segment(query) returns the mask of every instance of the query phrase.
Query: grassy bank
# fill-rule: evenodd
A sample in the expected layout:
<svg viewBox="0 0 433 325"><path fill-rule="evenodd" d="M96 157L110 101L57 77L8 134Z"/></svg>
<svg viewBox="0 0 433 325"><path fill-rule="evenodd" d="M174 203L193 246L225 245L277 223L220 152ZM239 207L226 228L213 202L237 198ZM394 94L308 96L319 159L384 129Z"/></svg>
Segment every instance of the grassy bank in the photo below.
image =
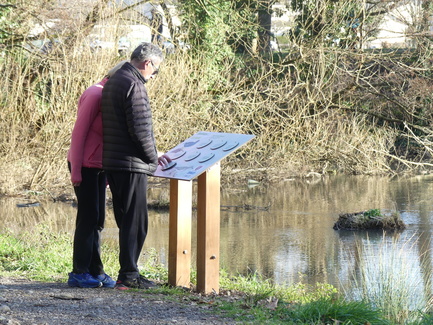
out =
<svg viewBox="0 0 433 325"><path fill-rule="evenodd" d="M324 284L309 286L299 283L277 285L257 275L247 277L230 275L221 270L220 283L220 295L203 296L191 291L167 286L167 269L156 260L156 255L149 251L146 259L141 267L145 275L156 280L163 285L153 293L161 294L168 299L173 299L188 304L204 303L212 306L212 312L222 313L249 324L388 324L430 324L433 319L425 309L402 313L402 304L393 305L391 310L399 309L398 318L387 310L386 303L395 301L397 292L384 291L379 298L377 290L373 300L369 300L367 296L357 299L345 297L330 285ZM17 235L6 231L0 235L0 277L25 277L34 280L52 282L66 282L67 274L71 269L72 242L70 234L52 233L45 226L40 226L34 231ZM117 273L118 265L116 248L105 245L102 249L106 272L113 275ZM404 292L398 292L400 301ZM193 272L192 285L196 277ZM152 293L143 291L144 296ZM389 297L384 293L392 293Z"/></svg>

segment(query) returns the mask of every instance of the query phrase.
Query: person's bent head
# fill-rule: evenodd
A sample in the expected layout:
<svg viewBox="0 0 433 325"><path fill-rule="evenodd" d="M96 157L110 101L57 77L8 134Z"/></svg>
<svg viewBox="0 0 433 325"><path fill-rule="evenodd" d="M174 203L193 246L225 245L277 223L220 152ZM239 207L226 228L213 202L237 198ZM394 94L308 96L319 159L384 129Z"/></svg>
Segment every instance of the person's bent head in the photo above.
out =
<svg viewBox="0 0 433 325"><path fill-rule="evenodd" d="M151 43L142 43L131 53L130 63L138 69L146 80L154 77L158 73L159 67L164 58L163 53L159 47Z"/></svg>
<svg viewBox="0 0 433 325"><path fill-rule="evenodd" d="M124 60L122 61L117 64L112 68L108 71L105 77L108 78L112 77L118 69L119 70L127 61L128 60Z"/></svg>

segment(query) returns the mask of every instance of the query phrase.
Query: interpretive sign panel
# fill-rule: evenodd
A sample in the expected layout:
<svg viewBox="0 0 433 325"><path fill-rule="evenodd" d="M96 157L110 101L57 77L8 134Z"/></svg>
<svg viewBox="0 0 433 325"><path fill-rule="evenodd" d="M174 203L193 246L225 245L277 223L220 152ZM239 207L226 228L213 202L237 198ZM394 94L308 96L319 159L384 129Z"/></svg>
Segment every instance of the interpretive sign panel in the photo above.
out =
<svg viewBox="0 0 433 325"><path fill-rule="evenodd" d="M230 154L255 137L255 135L210 132L200 131L178 145L166 153L172 159L172 163L164 166L158 166L154 176L159 177L182 180L191 180L200 175L210 167Z"/></svg>

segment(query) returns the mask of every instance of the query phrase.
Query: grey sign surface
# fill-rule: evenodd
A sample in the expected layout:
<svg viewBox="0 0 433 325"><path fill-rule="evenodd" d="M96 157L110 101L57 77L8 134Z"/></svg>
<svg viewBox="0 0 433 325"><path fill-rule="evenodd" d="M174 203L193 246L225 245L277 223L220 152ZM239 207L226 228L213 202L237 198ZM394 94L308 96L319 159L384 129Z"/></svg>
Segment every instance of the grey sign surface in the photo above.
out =
<svg viewBox="0 0 433 325"><path fill-rule="evenodd" d="M172 160L172 164L164 166L159 166L154 174L155 177L159 177L166 178L184 180L191 180L200 175L213 165L232 153L255 137L254 135L239 134L210 132L200 131L184 141L166 153Z"/></svg>

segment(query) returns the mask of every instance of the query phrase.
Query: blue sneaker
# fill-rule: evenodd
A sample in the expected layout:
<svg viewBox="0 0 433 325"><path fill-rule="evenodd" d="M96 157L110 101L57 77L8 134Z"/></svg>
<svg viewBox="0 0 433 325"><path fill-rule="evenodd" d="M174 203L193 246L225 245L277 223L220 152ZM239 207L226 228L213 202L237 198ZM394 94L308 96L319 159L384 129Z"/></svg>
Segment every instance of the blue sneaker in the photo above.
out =
<svg viewBox="0 0 433 325"><path fill-rule="evenodd" d="M82 274L74 273L69 273L68 285L71 287L90 288L95 288L103 286L102 282L96 279L88 273L80 273Z"/></svg>
<svg viewBox="0 0 433 325"><path fill-rule="evenodd" d="M116 281L111 278L111 277L106 274L101 274L97 276L96 275L95 279L101 282L103 287L112 288L116 285Z"/></svg>

